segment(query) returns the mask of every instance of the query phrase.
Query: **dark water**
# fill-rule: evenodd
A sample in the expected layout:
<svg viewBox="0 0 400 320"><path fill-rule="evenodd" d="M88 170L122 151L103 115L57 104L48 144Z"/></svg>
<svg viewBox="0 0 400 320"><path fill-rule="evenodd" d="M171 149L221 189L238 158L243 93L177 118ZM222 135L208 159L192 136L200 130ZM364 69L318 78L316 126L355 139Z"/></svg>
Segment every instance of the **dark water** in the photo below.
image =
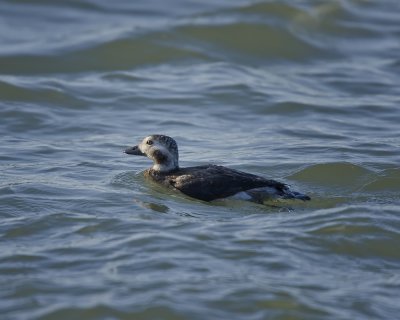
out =
<svg viewBox="0 0 400 320"><path fill-rule="evenodd" d="M0 319L395 319L399 316L400 274L400 4L398 0L288 1L187 1L3 0L0 7ZM126 156L121 151L151 133L165 133L177 139L181 152L181 165L186 166L212 162L277 179L313 196L310 203L276 203L274 207L233 201L203 203L166 191L146 182L140 172L151 164L145 159Z"/></svg>

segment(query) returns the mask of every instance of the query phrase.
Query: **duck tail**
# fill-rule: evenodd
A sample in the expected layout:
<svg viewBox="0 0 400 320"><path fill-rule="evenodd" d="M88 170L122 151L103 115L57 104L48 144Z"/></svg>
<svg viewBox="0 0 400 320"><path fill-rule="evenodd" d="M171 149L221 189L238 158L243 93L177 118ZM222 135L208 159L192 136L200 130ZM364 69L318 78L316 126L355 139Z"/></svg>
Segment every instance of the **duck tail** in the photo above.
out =
<svg viewBox="0 0 400 320"><path fill-rule="evenodd" d="M296 199L304 201L308 201L312 199L307 195L294 191L290 190L287 185L281 184L280 188L270 187L265 187L253 189L245 191L245 194L250 197L251 201L259 203L273 199Z"/></svg>
<svg viewBox="0 0 400 320"><path fill-rule="evenodd" d="M285 199L297 199L305 201L308 201L312 199L307 195L303 194L299 192L288 190L286 191L283 197Z"/></svg>

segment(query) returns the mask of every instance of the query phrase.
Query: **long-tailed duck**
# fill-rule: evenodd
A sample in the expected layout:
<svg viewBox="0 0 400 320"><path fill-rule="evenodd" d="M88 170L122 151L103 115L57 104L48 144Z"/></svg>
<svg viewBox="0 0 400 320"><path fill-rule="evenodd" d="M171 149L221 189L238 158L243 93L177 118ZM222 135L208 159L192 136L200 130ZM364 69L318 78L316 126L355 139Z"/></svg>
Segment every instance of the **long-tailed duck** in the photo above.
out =
<svg viewBox="0 0 400 320"><path fill-rule="evenodd" d="M152 135L143 139L140 144L126 149L125 153L132 155L145 156L154 161L153 166L144 172L145 176L162 185L178 190L186 195L200 200L207 201L234 196L238 196L243 199L260 203L267 199L276 198L293 199L310 200L309 196L290 190L286 184L273 180L266 179L259 176L221 166L213 165L207 165L183 168L179 168L178 157L178 147L176 142L173 138L163 135Z"/></svg>

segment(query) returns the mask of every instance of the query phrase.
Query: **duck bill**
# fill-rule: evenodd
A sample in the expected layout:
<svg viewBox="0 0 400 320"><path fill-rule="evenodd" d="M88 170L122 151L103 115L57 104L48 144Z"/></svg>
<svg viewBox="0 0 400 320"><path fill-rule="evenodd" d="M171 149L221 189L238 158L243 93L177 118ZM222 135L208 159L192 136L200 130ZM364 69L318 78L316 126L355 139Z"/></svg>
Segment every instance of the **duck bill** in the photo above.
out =
<svg viewBox="0 0 400 320"><path fill-rule="evenodd" d="M138 146L132 146L134 147L130 147L126 149L125 148L125 153L130 155L145 156L145 154L141 152L141 151Z"/></svg>

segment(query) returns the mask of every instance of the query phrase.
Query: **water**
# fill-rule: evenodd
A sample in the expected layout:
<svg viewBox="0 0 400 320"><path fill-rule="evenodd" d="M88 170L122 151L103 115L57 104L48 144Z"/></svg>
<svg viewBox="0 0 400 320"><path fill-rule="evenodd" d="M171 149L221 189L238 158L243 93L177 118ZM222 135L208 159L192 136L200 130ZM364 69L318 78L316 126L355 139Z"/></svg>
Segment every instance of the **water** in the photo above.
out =
<svg viewBox="0 0 400 320"><path fill-rule="evenodd" d="M0 309L1 319L395 319L399 314L400 271L400 57L400 4L397 0L371 1L352 0L334 1L194 1L104 1L86 0L38 1L8 0L0 3ZM286 202L265 206L237 201L199 202L160 188L144 180L141 172L151 164L146 159L126 156L121 151L151 133L169 134L178 140L182 167L212 162L276 179L312 196L312 202Z"/></svg>

